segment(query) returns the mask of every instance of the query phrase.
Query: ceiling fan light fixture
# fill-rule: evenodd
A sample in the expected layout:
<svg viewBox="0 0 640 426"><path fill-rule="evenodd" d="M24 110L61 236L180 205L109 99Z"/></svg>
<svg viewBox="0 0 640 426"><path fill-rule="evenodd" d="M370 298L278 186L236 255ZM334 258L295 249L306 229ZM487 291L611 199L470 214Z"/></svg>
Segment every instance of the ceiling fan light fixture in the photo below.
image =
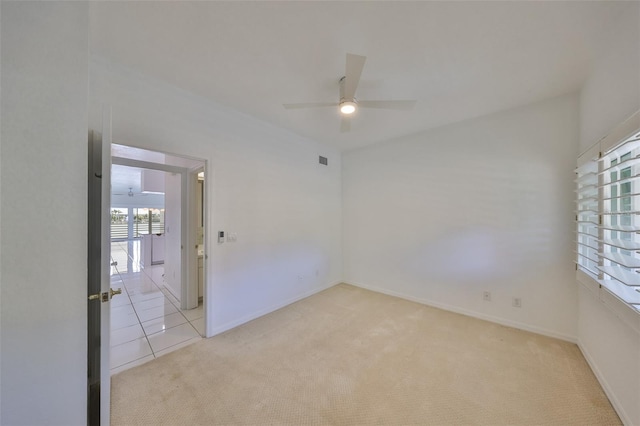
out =
<svg viewBox="0 0 640 426"><path fill-rule="evenodd" d="M349 115L355 112L357 107L355 100L353 101L347 101L341 102L339 106L340 108L340 112L345 115Z"/></svg>

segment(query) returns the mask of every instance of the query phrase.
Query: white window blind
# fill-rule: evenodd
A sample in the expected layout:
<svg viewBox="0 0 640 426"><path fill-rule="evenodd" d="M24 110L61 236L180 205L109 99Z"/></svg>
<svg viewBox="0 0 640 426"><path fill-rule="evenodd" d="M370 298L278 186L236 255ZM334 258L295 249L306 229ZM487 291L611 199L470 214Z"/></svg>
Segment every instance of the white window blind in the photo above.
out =
<svg viewBox="0 0 640 426"><path fill-rule="evenodd" d="M594 279L598 279L598 254L599 250L598 235L599 216L598 189L598 163L593 158L576 168L577 198L577 266Z"/></svg>
<svg viewBox="0 0 640 426"><path fill-rule="evenodd" d="M576 171L577 196L576 201L577 209L576 213L577 231L576 260L578 269L586 274L621 300L640 312L640 132L637 132L615 144L608 142L611 147L607 148L602 142L580 157Z"/></svg>

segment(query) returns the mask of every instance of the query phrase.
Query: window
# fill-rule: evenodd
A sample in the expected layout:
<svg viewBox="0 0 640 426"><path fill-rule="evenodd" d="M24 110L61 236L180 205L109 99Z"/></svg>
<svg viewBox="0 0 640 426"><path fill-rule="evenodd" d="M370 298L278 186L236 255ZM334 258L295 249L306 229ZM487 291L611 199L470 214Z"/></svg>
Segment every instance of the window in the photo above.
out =
<svg viewBox="0 0 640 426"><path fill-rule="evenodd" d="M576 261L578 270L596 282L600 288L604 288L640 313L640 134L636 130L634 134L615 143L605 139L581 156L576 170L577 196L577 234Z"/></svg>
<svg viewBox="0 0 640 426"><path fill-rule="evenodd" d="M164 233L164 209L144 208L140 207L136 208L115 208L111 207L111 239L117 241L138 238L146 234L160 234Z"/></svg>
<svg viewBox="0 0 640 426"><path fill-rule="evenodd" d="M111 207L111 240L126 240L128 237L128 209L124 208L115 208Z"/></svg>

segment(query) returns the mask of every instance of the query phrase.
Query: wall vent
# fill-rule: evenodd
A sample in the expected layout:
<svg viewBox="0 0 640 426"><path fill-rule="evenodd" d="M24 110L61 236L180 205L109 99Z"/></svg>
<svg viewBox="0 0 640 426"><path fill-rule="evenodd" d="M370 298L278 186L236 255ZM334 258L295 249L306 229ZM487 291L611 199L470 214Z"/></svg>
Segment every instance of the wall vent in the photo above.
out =
<svg viewBox="0 0 640 426"><path fill-rule="evenodd" d="M328 165L328 159L326 157L320 156L319 157L319 163L324 165Z"/></svg>

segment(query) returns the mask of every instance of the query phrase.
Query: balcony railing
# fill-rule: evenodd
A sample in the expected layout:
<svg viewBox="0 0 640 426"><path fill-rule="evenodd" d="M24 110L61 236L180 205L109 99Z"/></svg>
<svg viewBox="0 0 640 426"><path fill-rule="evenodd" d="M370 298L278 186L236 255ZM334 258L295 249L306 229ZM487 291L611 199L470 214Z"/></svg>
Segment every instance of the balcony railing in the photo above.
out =
<svg viewBox="0 0 640 426"><path fill-rule="evenodd" d="M115 223L111 223L111 240L125 240L129 238L128 231L128 224L125 222L117 222ZM149 233L149 227L148 222L133 223L133 232L132 239ZM164 222L152 222L152 226L151 233L156 234L164 233Z"/></svg>

